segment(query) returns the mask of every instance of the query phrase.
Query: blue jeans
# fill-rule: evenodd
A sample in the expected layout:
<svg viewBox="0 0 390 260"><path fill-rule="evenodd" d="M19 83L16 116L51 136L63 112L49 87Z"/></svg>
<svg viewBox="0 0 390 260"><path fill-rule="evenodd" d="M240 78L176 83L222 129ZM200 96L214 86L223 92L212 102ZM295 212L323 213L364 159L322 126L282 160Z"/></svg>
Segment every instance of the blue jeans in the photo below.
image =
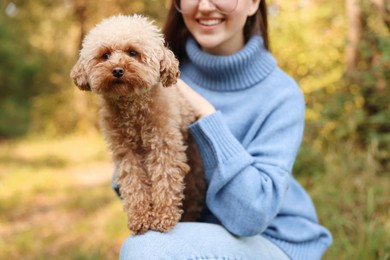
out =
<svg viewBox="0 0 390 260"><path fill-rule="evenodd" d="M120 260L146 260L165 259L169 260L196 259L222 259L227 260L234 259L257 260L255 259L272 260L288 260L289 258L284 252L271 242L265 238L259 235L252 237L237 238L228 232L220 225L204 223L187 222L185 223L180 223L171 231L167 233L162 233L150 231L142 235L133 236L129 236L121 247Z"/></svg>

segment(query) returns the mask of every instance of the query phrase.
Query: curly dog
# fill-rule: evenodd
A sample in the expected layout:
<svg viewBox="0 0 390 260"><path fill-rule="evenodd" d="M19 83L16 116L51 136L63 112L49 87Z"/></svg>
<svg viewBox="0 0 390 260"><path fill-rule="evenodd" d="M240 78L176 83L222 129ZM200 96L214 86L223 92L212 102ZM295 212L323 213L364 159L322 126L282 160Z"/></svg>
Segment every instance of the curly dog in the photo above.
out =
<svg viewBox="0 0 390 260"><path fill-rule="evenodd" d="M168 231L179 221L193 221L199 218L203 206L205 184L199 158L193 141L188 133L188 127L196 118L181 94L176 84L179 75L178 62L174 55L165 45L164 39L159 29L145 17L138 15L126 16L121 15L107 18L93 28L83 40L79 58L70 73L75 84L82 90L94 92L101 97L101 129L112 155L113 160L118 169L116 179L123 201L124 210L128 214L128 228L136 234L141 234L149 230Z"/></svg>

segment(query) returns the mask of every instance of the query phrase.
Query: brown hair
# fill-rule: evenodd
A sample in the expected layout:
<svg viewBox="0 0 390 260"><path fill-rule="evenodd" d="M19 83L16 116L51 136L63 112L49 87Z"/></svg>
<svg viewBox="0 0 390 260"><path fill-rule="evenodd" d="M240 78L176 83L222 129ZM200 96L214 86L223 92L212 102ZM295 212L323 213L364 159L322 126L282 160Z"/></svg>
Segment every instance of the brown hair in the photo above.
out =
<svg viewBox="0 0 390 260"><path fill-rule="evenodd" d="M163 32L165 36L166 43L169 47L175 54L178 59L181 60L186 56L185 49L185 44L186 40L190 34L185 25L181 13L179 13L175 7L174 0L172 0L170 8L163 28ZM251 36L257 32L260 32L263 38L265 48L269 50L268 24L267 13L267 8L265 0L260 0L259 7L256 13L252 16L248 17L246 23L244 27L244 35L245 41L248 41Z"/></svg>

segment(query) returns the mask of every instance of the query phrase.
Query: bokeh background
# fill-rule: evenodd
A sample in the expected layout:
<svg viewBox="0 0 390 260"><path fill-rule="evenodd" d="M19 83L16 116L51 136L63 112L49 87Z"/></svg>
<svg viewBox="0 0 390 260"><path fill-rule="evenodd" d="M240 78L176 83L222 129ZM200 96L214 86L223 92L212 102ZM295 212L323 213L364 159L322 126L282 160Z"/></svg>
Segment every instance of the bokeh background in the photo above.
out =
<svg viewBox="0 0 390 260"><path fill-rule="evenodd" d="M97 117L97 99L92 94L79 91L71 82L69 72L77 57L82 37L96 23L109 15L140 13L150 16L161 26L166 15L168 0L116 0L106 1L84 0L0 0L0 259L117 259L121 243L127 237L126 219L119 200L111 190L110 183L113 166L98 128ZM385 0L349 0L339 1L317 0L268 0L272 52L280 66L296 79L305 94L307 105L305 137L294 170L294 174L311 195L316 205L320 222L333 231L334 243L323 259L390 259L390 2Z"/></svg>

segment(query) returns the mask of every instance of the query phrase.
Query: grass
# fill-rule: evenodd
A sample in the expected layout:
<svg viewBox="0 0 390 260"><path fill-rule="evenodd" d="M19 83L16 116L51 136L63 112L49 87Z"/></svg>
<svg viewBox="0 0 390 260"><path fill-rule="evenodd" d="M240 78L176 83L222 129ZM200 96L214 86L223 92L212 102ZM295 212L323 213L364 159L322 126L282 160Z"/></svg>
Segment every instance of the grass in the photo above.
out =
<svg viewBox="0 0 390 260"><path fill-rule="evenodd" d="M71 136L59 140L36 138L0 142L0 259L117 259L121 244L129 233L126 227L126 219L120 202L110 187L110 180L113 168L103 141L99 135ZM325 255L323 259L390 259L390 186L389 173L381 171L372 156L375 150L361 151L348 144L332 148L326 152L317 151L304 142L295 169L295 175L311 195L316 205L320 222L330 229L334 237L334 243Z"/></svg>
<svg viewBox="0 0 390 260"><path fill-rule="evenodd" d="M366 260L377 259L386 260L390 259L390 173L382 171L380 166L374 160L374 150L364 151L357 149L352 144L344 143L330 149L325 153L313 152L313 148L304 143L303 148L300 152L295 170L299 180L312 196L316 206L320 221L332 232L334 243L326 253L323 259L356 259Z"/></svg>
<svg viewBox="0 0 390 260"><path fill-rule="evenodd" d="M3 141L0 146L0 259L67 259L117 259L122 242L129 233L126 227L126 220L120 201L111 189L110 180L113 168L106 151L104 143L98 135L77 137L69 137L59 140L47 140L39 138L10 141Z"/></svg>

